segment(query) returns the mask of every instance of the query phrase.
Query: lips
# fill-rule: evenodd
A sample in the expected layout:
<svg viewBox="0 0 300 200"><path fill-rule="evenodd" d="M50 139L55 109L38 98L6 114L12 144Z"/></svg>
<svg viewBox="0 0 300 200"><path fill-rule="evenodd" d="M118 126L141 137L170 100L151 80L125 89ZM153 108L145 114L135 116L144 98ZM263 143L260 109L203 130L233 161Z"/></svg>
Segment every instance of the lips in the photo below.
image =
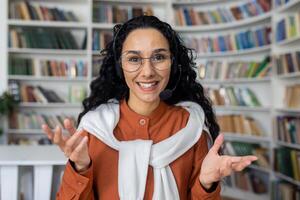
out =
<svg viewBox="0 0 300 200"><path fill-rule="evenodd" d="M137 82L137 85L143 90L147 90L147 91L155 89L159 82L158 81L154 81L152 82Z"/></svg>

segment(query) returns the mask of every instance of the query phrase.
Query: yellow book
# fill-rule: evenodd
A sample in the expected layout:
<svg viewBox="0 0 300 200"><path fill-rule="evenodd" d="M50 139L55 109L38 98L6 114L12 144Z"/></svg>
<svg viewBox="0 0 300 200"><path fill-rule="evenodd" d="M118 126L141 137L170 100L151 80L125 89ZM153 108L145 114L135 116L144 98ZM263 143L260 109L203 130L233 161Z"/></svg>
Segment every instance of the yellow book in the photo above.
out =
<svg viewBox="0 0 300 200"><path fill-rule="evenodd" d="M293 176L295 180L299 181L300 179L299 168L297 159L297 155L295 150L293 150L290 152L292 165L293 172Z"/></svg>

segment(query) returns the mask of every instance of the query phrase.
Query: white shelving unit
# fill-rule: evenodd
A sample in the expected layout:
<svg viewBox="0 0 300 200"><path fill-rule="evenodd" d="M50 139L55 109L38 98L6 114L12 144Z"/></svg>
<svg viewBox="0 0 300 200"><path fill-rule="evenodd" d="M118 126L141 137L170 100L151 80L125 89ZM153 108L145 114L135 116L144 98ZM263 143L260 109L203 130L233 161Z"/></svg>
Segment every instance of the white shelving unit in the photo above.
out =
<svg viewBox="0 0 300 200"><path fill-rule="evenodd" d="M8 6L10 2L15 0L4 0L0 2L1 13L0 11L0 27L2 31L0 33L0 53L2 56L0 60L1 73L0 74L0 92L4 91L7 87L8 80L17 80L22 82L37 83L41 82L53 85L66 84L84 84L89 92L89 84L92 79L92 63L93 57L99 55L99 51L92 51L92 36L94 30L105 31L111 31L114 25L111 23L101 23L93 22L92 9L94 3L99 3L116 5L127 5L131 6L138 5L142 6L151 5L161 19L171 24L177 32L183 35L190 34L198 36L210 34L215 35L233 32L238 32L242 29L254 27L269 24L274 32L275 23L278 14L283 15L300 7L300 0L292 0L285 5L262 15L234 22L202 26L175 26L174 9L178 7L194 7L211 8L223 5L232 5L243 2L248 2L241 0L206 0L196 1L148 0L83 0L69 1L65 0L33 1L35 3L40 3L48 6L59 5L63 8L75 11L80 14L81 22L63 22L27 21L8 19ZM299 82L300 73L276 76L275 64L273 64L273 73L271 78L265 78L218 80L202 80L203 85L207 86L224 85L231 85L235 86L246 85L255 89L264 88L264 91L259 91L259 99L263 101L263 106L259 107L227 106L215 106L216 114L222 114L227 113L244 114L252 116L261 122L267 133L264 137L247 136L227 133L224 138L229 141L241 141L253 143L262 143L268 146L271 162L271 166L274 166L273 153L273 148L278 145L294 148L300 150L300 145L293 145L273 140L274 128L272 125L272 118L282 113L300 114L300 110L289 109L284 107L282 103L283 93L283 89L282 82L286 85L292 83ZM9 48L7 35L8 31L12 27L36 27L56 29L83 30L87 32L87 48L83 50L63 50L41 49L31 49ZM88 77L74 78L41 77L15 76L8 75L8 59L10 55L54 59L58 58L65 59L81 59L87 61L88 65ZM197 60L221 60L225 59L236 60L244 59L261 60L264 56L299 49L297 46L290 47L295 43L300 44L300 37L299 37L276 43L273 36L271 45L237 51L226 52L204 53L197 55ZM21 110L29 110L40 112L59 113L62 109L68 112L78 114L81 108L81 104L61 103L46 104L28 103L22 103L20 106ZM268 194L259 195L244 191L226 187L222 190L222 194L227 197L243 199L263 199L261 200L271 199L271 185ZM277 178L282 179L299 186L299 182L279 173L275 173L271 170L265 169L252 165L248 168L261 171L268 173L271 181ZM40 130L21 130L9 129L5 125L5 130L8 134L31 135L41 135L44 133ZM64 164L61 159L60 164Z"/></svg>
<svg viewBox="0 0 300 200"><path fill-rule="evenodd" d="M272 80L272 88L276 98L273 98L273 111L272 115L274 119L278 116L300 116L300 109L294 108L296 109L287 108L284 104L284 99L285 95L284 90L286 86L292 85L296 83L300 83L299 73L292 73L277 75L276 64L275 59L273 60L274 66L274 72ZM275 42L275 33L273 39L272 51L272 55L281 55L287 53L295 52L300 50L299 46L300 42L299 36L281 41L279 42ZM278 20L287 15L300 11L300 0L290 0L289 2L276 8L272 17L272 27L274 31ZM284 147L294 149L300 151L300 144L293 144L277 140L277 131L275 127L277 127L277 122L275 121L273 133L274 134L273 141L273 148ZM273 174L276 180L285 181L299 188L300 183L294 179L274 170Z"/></svg>

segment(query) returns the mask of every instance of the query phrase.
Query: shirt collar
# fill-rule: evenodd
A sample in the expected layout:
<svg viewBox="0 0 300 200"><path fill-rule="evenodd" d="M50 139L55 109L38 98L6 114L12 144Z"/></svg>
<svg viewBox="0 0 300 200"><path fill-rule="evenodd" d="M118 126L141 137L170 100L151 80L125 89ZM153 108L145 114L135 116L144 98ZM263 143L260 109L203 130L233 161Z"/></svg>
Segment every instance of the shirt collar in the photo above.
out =
<svg viewBox="0 0 300 200"><path fill-rule="evenodd" d="M141 119L146 119L144 120L148 121L150 126L157 123L165 112L167 111L168 107L168 106L165 102L161 100L159 104L151 114L147 116L139 114L132 110L128 105L125 99L122 99L120 103L120 117L123 117L123 119L125 118L132 127L135 127L137 124Z"/></svg>

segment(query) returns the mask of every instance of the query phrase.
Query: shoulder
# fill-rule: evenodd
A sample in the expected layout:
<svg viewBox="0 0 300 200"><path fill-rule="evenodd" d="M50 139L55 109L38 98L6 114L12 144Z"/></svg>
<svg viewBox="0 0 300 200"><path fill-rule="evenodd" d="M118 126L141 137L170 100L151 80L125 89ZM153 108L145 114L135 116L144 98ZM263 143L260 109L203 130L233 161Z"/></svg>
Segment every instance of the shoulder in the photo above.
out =
<svg viewBox="0 0 300 200"><path fill-rule="evenodd" d="M179 121L180 121L184 124L186 124L189 118L190 114L188 111L181 106L175 105L172 105L168 106L167 112L164 114L167 115L169 119L172 119L178 122Z"/></svg>

